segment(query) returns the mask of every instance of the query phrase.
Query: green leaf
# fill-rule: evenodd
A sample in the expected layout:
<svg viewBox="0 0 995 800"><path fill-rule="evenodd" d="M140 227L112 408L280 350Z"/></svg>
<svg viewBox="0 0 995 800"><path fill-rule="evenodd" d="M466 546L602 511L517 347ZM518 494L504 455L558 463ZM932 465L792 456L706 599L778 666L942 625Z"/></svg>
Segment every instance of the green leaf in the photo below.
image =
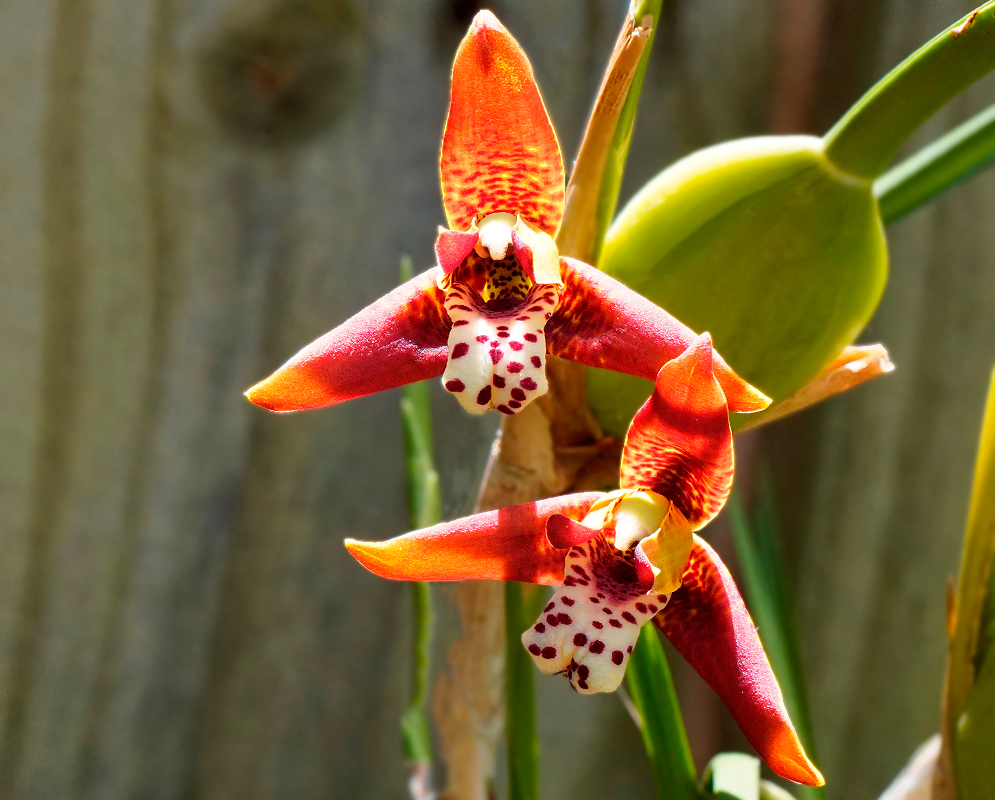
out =
<svg viewBox="0 0 995 800"><path fill-rule="evenodd" d="M751 521L737 492L733 492L728 504L730 524L742 575L742 584L750 612L779 685L790 717L809 756L815 760L816 755L800 657L792 597L777 532L773 485L769 470L763 468L760 473L757 509ZM797 786L798 795L806 800L816 800L825 796L821 787Z"/></svg>
<svg viewBox="0 0 995 800"><path fill-rule="evenodd" d="M874 184L874 192L878 199L883 220L887 223L893 222L921 206L958 183L969 178L995 161L995 105L993 105L930 144L883 175Z"/></svg>
<svg viewBox="0 0 995 800"><path fill-rule="evenodd" d="M995 739L995 651L982 648L991 643L984 626L991 621L992 602L990 598L993 560L995 556L995 371L993 371L979 446L955 603L955 625L949 646L945 696L945 716L942 733L953 746L954 768L960 800L988 797L995 778L995 767L991 758L991 744Z"/></svg>
<svg viewBox="0 0 995 800"><path fill-rule="evenodd" d="M640 729L657 788L660 800L697 800L700 796L691 752L673 681L659 635L652 624L643 626L626 671L626 680L629 692L641 719Z"/></svg>
<svg viewBox="0 0 995 800"><path fill-rule="evenodd" d="M563 222L556 239L560 254L594 264L617 201L640 93L659 17L662 0L643 0L630 8L595 102L567 188Z"/></svg>
<svg viewBox="0 0 995 800"><path fill-rule="evenodd" d="M995 759L992 754L995 741L995 658L989 653L978 676L959 721L954 741L958 800L990 800L995 786Z"/></svg>
<svg viewBox="0 0 995 800"><path fill-rule="evenodd" d="M528 602L523 593L524 585L516 582L506 582L505 587L506 677L507 686L506 707L506 731L508 747L509 781L509 795L512 800L537 800L539 796L538 749L535 711L533 661L521 642L522 632L530 626L535 618L533 604Z"/></svg>
<svg viewBox="0 0 995 800"><path fill-rule="evenodd" d="M900 145L924 122L951 99L995 67L995 0L989 1L935 37L901 63L871 88L825 136L827 157L840 169L857 177L874 178L883 173Z"/></svg>
<svg viewBox="0 0 995 800"><path fill-rule="evenodd" d="M662 0L642 0L635 9L635 20L642 25L648 18L652 27L646 46L622 109L606 162L598 201L596 225L595 247L590 256L590 264L598 261L606 232L614 216L626 164L640 96L652 47L660 17Z"/></svg>

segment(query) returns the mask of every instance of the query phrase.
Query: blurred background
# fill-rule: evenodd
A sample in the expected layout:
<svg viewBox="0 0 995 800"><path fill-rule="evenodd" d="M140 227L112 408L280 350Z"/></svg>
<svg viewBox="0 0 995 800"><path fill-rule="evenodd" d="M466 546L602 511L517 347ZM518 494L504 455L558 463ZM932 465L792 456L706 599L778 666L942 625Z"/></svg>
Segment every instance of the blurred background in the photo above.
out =
<svg viewBox="0 0 995 800"><path fill-rule="evenodd" d="M438 186L438 153L454 50L481 3L461 0L2 0L0 24L0 800L404 798L406 777L397 724L409 684L409 592L366 573L345 555L343 537L383 539L406 529L403 446L396 391L317 412L277 417L247 404L241 392L307 343L395 285L402 254L427 269L443 212ZM995 349L995 179L992 171L888 229L893 271L884 302L860 342L884 341L898 367L894 374L739 442L743 487L751 486L751 465L772 464L781 532L790 563L818 751L830 798L874 798L938 722L947 578L956 572L985 388ZM668 163L704 145L764 132L822 132L884 72L974 5L955 0L667 0L645 85L622 200ZM626 7L622 0L497 0L490 5L528 52L567 158L572 158ZM545 798L655 796L636 729L616 696L579 697L563 681L538 679ZM471 509L497 420L471 418L434 388L437 451L447 518ZM675 659L687 722L700 764L720 747L744 747L720 703ZM918 133L908 153L995 101L991 77L962 95ZM728 535L721 521L705 533L728 555ZM443 607L440 654L454 626Z"/></svg>

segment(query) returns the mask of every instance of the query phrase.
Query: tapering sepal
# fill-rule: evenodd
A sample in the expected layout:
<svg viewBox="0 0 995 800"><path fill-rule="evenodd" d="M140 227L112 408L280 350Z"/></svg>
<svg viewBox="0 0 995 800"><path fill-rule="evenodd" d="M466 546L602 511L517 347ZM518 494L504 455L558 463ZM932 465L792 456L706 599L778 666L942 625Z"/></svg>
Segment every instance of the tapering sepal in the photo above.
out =
<svg viewBox="0 0 995 800"><path fill-rule="evenodd" d="M546 521L556 513L575 519L582 518L603 493L592 492L567 495L474 515L406 534L384 542L363 542L347 539L345 547L363 566L381 577L404 580L448 581L468 579L510 580L547 585L559 585L564 579L563 566L567 551L553 547L546 538Z"/></svg>
<svg viewBox="0 0 995 800"><path fill-rule="evenodd" d="M825 783L818 770L810 761L786 711L780 690L748 612L730 574L712 548L696 535L691 555L682 580L682 588L673 593L667 607L653 620L682 655L725 703L750 743L775 773L791 781L816 786Z"/></svg>
<svg viewBox="0 0 995 800"><path fill-rule="evenodd" d="M399 287L303 349L270 376L247 391L246 395L253 403L273 411L294 411L322 407L417 381L442 375L448 359L447 341L451 324L444 308L444 295L437 285L441 270L433 268Z"/></svg>
<svg viewBox="0 0 995 800"><path fill-rule="evenodd" d="M545 330L550 354L590 366L602 368L654 380L662 366L685 351L697 338L697 334L665 311L597 269L570 258L560 258L561 272L564 283L559 308ZM731 411L750 412L762 410L770 404L769 398L738 376L722 359L718 353L713 352L713 368Z"/></svg>

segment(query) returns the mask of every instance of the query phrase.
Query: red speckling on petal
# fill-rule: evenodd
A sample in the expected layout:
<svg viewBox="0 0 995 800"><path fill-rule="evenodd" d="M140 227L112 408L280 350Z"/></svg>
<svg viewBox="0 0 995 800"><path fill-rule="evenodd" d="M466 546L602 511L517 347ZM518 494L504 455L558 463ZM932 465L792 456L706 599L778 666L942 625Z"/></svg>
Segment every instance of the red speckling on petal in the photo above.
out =
<svg viewBox="0 0 995 800"><path fill-rule="evenodd" d="M612 654L611 659L614 664L619 665L623 664L624 658L624 654L619 650L615 650Z"/></svg>
<svg viewBox="0 0 995 800"><path fill-rule="evenodd" d="M605 644L600 640L594 640L589 647L590 652L596 655L601 654L605 649Z"/></svg>

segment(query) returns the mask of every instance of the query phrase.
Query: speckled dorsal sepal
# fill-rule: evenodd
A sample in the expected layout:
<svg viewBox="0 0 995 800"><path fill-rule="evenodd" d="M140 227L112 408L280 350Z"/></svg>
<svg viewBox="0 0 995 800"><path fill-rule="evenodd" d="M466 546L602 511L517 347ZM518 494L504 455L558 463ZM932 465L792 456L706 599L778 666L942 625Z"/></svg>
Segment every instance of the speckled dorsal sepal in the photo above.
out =
<svg viewBox="0 0 995 800"><path fill-rule="evenodd" d="M681 654L721 698L756 751L777 774L789 780L810 785L823 785L822 776L807 756L786 711L780 690L748 612L730 574L717 555L705 541L695 536L691 556L682 579L682 587L671 595L670 604L653 620Z"/></svg>
<svg viewBox="0 0 995 800"><path fill-rule="evenodd" d="M443 373L448 353L446 344L451 324L444 309L444 294L437 286L442 271L434 267L392 291L300 351L269 377L249 389L245 394L251 402L268 409L282 412L318 408L421 380L437 377Z"/></svg>
<svg viewBox="0 0 995 800"><path fill-rule="evenodd" d="M645 593L640 587L634 566L609 541L606 533L600 533L585 543L572 546L566 556L564 581L535 624L523 634L522 641L541 671L547 674L565 674L574 689L582 693L607 692L616 690L623 679L626 665L642 626L667 605L668 594Z"/></svg>
<svg viewBox="0 0 995 800"><path fill-rule="evenodd" d="M445 306L453 325L449 337L449 359L442 379L444 385L469 413L482 414L491 407L510 416L547 391L545 368L546 343L544 329L557 304L559 292L556 286L533 286L524 302L509 312L490 311L464 283L454 283L446 293Z"/></svg>
<svg viewBox="0 0 995 800"><path fill-rule="evenodd" d="M661 367L668 361L678 356L698 338L696 334L668 313L621 283L595 268L570 258L561 257L561 273L564 286L560 304L546 331L550 354L582 364L655 380ZM713 350L713 369L726 397L731 412L754 412L766 408L771 400L740 377Z"/></svg>
<svg viewBox="0 0 995 800"><path fill-rule="evenodd" d="M623 451L620 478L622 488L648 489L670 499L695 531L710 521L721 509L731 489L733 477L733 444L725 396L713 372L713 352L709 335L703 334L679 356L668 362L660 369L653 394L637 413L630 426Z"/></svg>
<svg viewBox="0 0 995 800"><path fill-rule="evenodd" d="M384 542L365 542L348 539L345 547L363 566L381 577L400 580L450 581L475 579L486 580L511 580L547 585L559 585L564 579L563 565L567 551L550 546L545 531L547 520L557 514L580 519L603 494L598 491L561 496L473 515L402 535Z"/></svg>
<svg viewBox="0 0 995 800"><path fill-rule="evenodd" d="M553 235L559 227L564 203L564 171L558 142L534 79L531 66L517 42L490 11L478 12L456 55L453 68L451 102L442 146L441 175L444 204L450 228L466 230L473 219L497 212L517 214L543 232Z"/></svg>

